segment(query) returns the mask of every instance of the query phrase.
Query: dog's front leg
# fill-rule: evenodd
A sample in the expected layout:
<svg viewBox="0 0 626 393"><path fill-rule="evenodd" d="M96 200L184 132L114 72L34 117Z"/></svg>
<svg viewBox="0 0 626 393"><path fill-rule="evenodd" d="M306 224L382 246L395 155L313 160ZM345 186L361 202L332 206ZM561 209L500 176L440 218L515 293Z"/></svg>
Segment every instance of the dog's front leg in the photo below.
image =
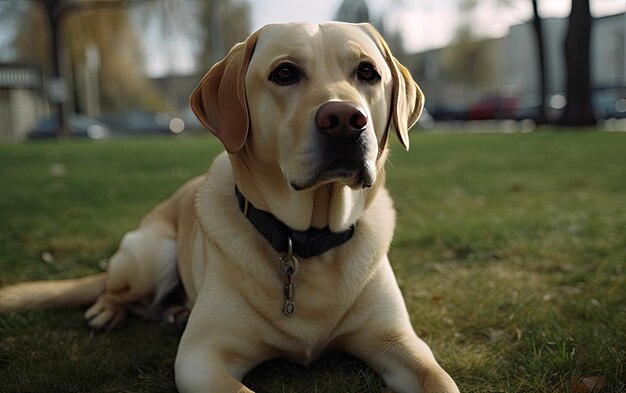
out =
<svg viewBox="0 0 626 393"><path fill-rule="evenodd" d="M368 328L342 339L343 343L341 349L367 362L380 374L386 385L396 393L458 393L459 391L456 385L449 375L439 366L427 344L417 337L411 328L396 329L379 328L375 329Z"/></svg>
<svg viewBox="0 0 626 393"><path fill-rule="evenodd" d="M253 393L253 391L244 386L241 382L246 373L259 363L267 359L265 347L253 339L259 334L249 327L237 314L229 313L229 310L237 309L237 304L241 304L236 297L212 292L204 287L191 310L190 315L179 345L175 363L175 373L177 389L182 393ZM211 301L212 299L222 299L218 302Z"/></svg>
<svg viewBox="0 0 626 393"><path fill-rule="evenodd" d="M340 337L334 345L337 349L345 351L369 363L382 377L387 386L397 393L459 393L458 388L452 379L437 362L429 346L417 336L413 329L401 294L390 266L387 262L363 290L355 308L354 319L349 318L347 322L351 332Z"/></svg>
<svg viewBox="0 0 626 393"><path fill-rule="evenodd" d="M229 355L221 350L213 350L201 344L190 347L189 343L185 343L181 340L175 364L175 370L176 384L180 393L254 393L253 391L245 387L240 381L245 373L240 365L230 362L226 359Z"/></svg>

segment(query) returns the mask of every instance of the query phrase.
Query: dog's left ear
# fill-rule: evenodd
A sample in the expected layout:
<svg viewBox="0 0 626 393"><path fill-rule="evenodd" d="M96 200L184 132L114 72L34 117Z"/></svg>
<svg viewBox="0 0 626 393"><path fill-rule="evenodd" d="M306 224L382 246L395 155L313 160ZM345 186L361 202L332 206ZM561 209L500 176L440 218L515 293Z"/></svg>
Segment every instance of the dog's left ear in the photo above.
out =
<svg viewBox="0 0 626 393"><path fill-rule="evenodd" d="M408 69L401 64L391 53L390 49L381 35L374 27L369 24L360 25L365 29L376 42L384 57L391 72L393 80L392 99L391 111L393 125L396 131L397 136L405 149L409 150L409 140L408 131L417 121L423 109L425 98L421 90L412 77Z"/></svg>
<svg viewBox="0 0 626 393"><path fill-rule="evenodd" d="M219 138L228 153L235 154L244 146L249 130L249 113L246 99L245 78L249 63L257 41L258 31L245 41L235 45L224 59L214 65L203 78L192 94L190 100L190 106L197 117L206 128Z"/></svg>

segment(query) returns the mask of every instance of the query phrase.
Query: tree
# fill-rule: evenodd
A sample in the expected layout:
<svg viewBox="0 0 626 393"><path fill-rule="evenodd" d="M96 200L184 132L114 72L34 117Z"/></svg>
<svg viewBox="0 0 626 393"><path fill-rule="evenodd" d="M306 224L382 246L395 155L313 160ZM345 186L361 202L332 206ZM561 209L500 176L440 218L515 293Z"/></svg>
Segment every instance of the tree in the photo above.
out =
<svg viewBox="0 0 626 393"><path fill-rule="evenodd" d="M536 38L536 50L538 62L539 74L540 98L540 109L535 120L537 124L544 124L547 120L545 109L545 103L547 91L546 70L545 54L542 24L542 20L538 11L538 0L532 0L533 14L533 25Z"/></svg>
<svg viewBox="0 0 626 393"><path fill-rule="evenodd" d="M341 4L339 8L335 17L335 20L340 21L354 23L370 22L370 18L369 11L367 4L364 0L344 0Z"/></svg>
<svg viewBox="0 0 626 393"><path fill-rule="evenodd" d="M235 43L243 41L250 33L250 5L247 1L225 0L203 0L200 5L199 14L198 18L202 29L200 46L202 51L199 55L199 65L202 70L207 70L214 64L222 58Z"/></svg>
<svg viewBox="0 0 626 393"><path fill-rule="evenodd" d="M117 112L139 107L157 111L165 109L164 100L144 74L144 62L141 53L141 42L130 20L127 8L116 7L104 9L81 9L67 15L63 27L62 34L66 57L71 62L76 112L85 112L84 99L80 100L85 87L85 69L89 62L87 49L91 48L99 54L100 64L98 75L102 108L103 112Z"/></svg>
<svg viewBox="0 0 626 393"><path fill-rule="evenodd" d="M447 78L458 86L462 86L474 94L491 90L491 94L498 83L497 75L498 71L497 55L492 40L488 40L480 36L476 31L476 26L474 18L478 0L463 0L458 4L461 17L461 21L457 27L451 44L442 49L440 62L442 70Z"/></svg>
<svg viewBox="0 0 626 393"><path fill-rule="evenodd" d="M63 31L67 16L76 11L90 9L107 8L120 10L120 8L130 4L139 2L139 0L31 0L32 4L40 4L43 11L43 22L47 26L48 30L42 34L45 37L49 37L49 42L43 45L49 48L49 61L50 73L53 79L57 81L57 87L62 88L66 86L64 81L68 78L63 78L66 74L63 67L62 61L63 45L65 45ZM58 123L57 132L59 136L69 136L66 118L65 100L59 99L54 104L54 110ZM32 50L27 43L21 47L21 51L28 51ZM23 35L31 35L32 31L25 31ZM23 26L23 29L31 29L33 26ZM122 16L118 21L123 21L126 16ZM20 43L20 37L18 37L18 46ZM116 23L113 23L114 26L120 26ZM41 27L38 23L35 28ZM84 25L90 28L90 25Z"/></svg>
<svg viewBox="0 0 626 393"><path fill-rule="evenodd" d="M60 53L59 40L61 20L67 8L62 4L62 0L39 0L44 8L50 31L50 39L52 75L57 81L61 81L61 70ZM58 124L58 136L65 136L69 135L63 103L61 98L55 105Z"/></svg>
<svg viewBox="0 0 626 393"><path fill-rule="evenodd" d="M591 95L591 79L590 52L592 19L590 11L589 0L572 0L572 4L565 41L566 83L566 92L567 102L564 112L559 120L560 124L568 126L586 126L595 124Z"/></svg>

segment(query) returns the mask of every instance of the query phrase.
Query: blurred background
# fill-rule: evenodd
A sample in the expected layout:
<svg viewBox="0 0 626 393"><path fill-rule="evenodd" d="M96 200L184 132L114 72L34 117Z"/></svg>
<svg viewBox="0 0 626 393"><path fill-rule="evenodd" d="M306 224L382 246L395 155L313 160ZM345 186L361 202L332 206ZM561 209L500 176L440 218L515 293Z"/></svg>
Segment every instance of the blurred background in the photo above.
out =
<svg viewBox="0 0 626 393"><path fill-rule="evenodd" d="M334 20L372 23L381 32L400 61L407 66L427 96L426 112L419 126L428 129L440 126L462 130L491 129L528 132L543 125L592 126L611 131L626 131L626 0L617 0L177 0L0 0L0 141L14 141L72 135L97 139L122 135L175 134L198 131L201 127L188 107L188 97L202 75L236 43L264 24L276 22Z"/></svg>

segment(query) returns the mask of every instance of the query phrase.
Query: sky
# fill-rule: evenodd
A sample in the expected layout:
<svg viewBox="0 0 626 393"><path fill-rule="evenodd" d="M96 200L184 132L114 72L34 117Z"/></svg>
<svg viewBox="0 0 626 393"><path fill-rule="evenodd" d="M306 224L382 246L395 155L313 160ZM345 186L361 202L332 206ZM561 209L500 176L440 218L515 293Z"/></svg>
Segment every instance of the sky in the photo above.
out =
<svg viewBox="0 0 626 393"><path fill-rule="evenodd" d="M371 15L384 17L386 26L392 31L397 30L403 38L405 48L409 53L444 46L451 40L461 20L459 13L459 0L367 0ZM321 22L333 18L342 1L338 0L248 0L252 6L252 26L254 30L268 23L299 21ZM507 33L509 26L529 20L532 15L531 0L480 0L472 15L472 24L480 35L491 37L503 36ZM539 12L542 17L566 17L569 13L571 0L539 0ZM597 17L626 11L626 0L591 0L592 15Z"/></svg>

